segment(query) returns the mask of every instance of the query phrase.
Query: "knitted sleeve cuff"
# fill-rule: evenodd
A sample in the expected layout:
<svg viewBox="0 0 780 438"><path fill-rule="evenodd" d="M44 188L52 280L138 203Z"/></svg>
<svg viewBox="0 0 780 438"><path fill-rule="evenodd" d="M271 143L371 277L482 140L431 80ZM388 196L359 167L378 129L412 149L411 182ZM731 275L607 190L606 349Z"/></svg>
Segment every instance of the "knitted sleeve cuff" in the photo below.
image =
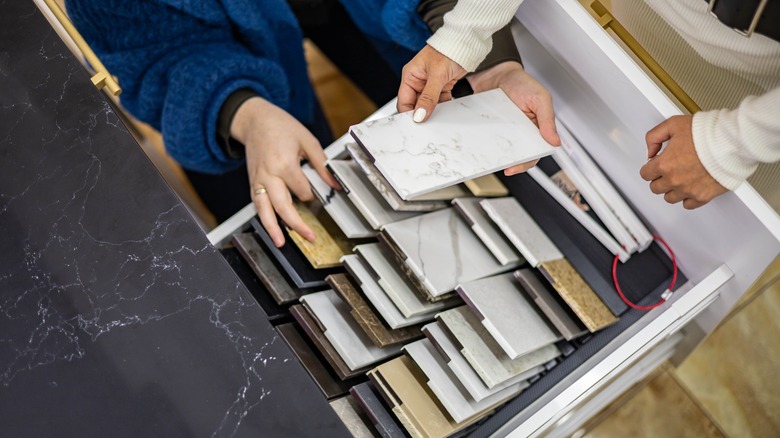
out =
<svg viewBox="0 0 780 438"><path fill-rule="evenodd" d="M428 40L426 43L458 64L468 72L473 72L490 51L492 47L492 39L483 40L467 32L465 33L449 27L442 27L432 36Z"/></svg>
<svg viewBox="0 0 780 438"><path fill-rule="evenodd" d="M759 164L755 161L745 158L736 153L736 147L734 142L738 141L718 125L724 121L718 119L728 118L730 110L715 110L697 113L693 116L692 129L692 135L695 149L700 161L709 174L719 183L728 190L734 190L754 172Z"/></svg>

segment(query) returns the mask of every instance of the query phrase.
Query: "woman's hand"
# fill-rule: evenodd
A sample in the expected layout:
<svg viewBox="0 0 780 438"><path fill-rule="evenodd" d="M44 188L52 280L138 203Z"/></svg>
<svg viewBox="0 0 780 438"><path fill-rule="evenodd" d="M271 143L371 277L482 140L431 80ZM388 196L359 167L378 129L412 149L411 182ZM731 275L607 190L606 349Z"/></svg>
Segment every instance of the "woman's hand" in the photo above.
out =
<svg viewBox="0 0 780 438"><path fill-rule="evenodd" d="M293 229L309 241L314 241L315 237L314 233L303 221L293 206L291 193L303 201L310 201L313 197L309 182L301 170L301 161L307 159L311 165L331 187L341 188L325 167L326 157L317 139L299 121L282 109L260 97L254 97L246 101L237 111L231 125L231 136L245 145L251 195L263 225L277 247L284 245L284 238L276 217L276 212L289 229Z"/></svg>
<svg viewBox="0 0 780 438"><path fill-rule="evenodd" d="M467 73L461 66L427 44L411 61L404 66L398 94L397 111L402 112L414 110L413 121L420 123L428 119L432 113L437 103L452 99L452 90L456 82Z"/></svg>

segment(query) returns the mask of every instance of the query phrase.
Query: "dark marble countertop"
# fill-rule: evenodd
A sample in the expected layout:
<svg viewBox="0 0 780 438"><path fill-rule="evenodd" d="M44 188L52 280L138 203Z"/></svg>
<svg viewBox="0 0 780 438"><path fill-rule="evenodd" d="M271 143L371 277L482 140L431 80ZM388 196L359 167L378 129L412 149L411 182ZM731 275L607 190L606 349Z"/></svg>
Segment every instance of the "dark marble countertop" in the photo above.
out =
<svg viewBox="0 0 780 438"><path fill-rule="evenodd" d="M5 436L348 436L346 429L271 325L266 316L136 144L106 99L92 85L89 77L31 1L0 0L0 253L0 422Z"/></svg>

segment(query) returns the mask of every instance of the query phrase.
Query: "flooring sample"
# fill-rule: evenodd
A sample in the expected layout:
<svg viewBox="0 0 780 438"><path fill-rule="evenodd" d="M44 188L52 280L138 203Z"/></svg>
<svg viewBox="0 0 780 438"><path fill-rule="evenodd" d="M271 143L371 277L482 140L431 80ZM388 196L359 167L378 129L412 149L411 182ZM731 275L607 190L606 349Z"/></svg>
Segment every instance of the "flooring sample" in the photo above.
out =
<svg viewBox="0 0 780 438"><path fill-rule="evenodd" d="M367 374L379 392L387 401L393 411L408 433L414 438L446 437L472 424L477 418L460 423L455 422L443 409L430 389L426 385L425 376L407 356L403 355L370 370Z"/></svg>
<svg viewBox="0 0 780 438"><path fill-rule="evenodd" d="M320 204L316 202L306 204L300 201L294 201L293 205L303 221L310 227L315 234L316 238L314 242L309 241L292 229L286 228L291 239L315 269L335 267L340 265L340 258L344 255L351 253L351 245L344 234L337 228Z"/></svg>
<svg viewBox="0 0 780 438"><path fill-rule="evenodd" d="M232 241L240 253L277 303L281 305L295 302L303 295L303 291L290 285L290 283L277 268L257 241L253 233L241 233L232 235Z"/></svg>
<svg viewBox="0 0 780 438"><path fill-rule="evenodd" d="M463 306L440 313L437 318L459 346L462 354L471 365L486 385L491 389L500 384L521 375L528 379L544 369L542 365L559 356L561 352L553 345L547 346L514 360L508 357L467 306Z"/></svg>
<svg viewBox="0 0 780 438"><path fill-rule="evenodd" d="M230 247L226 246L218 250L220 254L232 269L240 281L252 295L267 317L269 322L275 322L289 319L289 313L286 307L277 303L268 289L255 273L235 246Z"/></svg>
<svg viewBox="0 0 780 438"><path fill-rule="evenodd" d="M495 174L488 174L483 176L470 180L464 182L464 184L474 196L483 197L499 197L506 196L510 193L508 190Z"/></svg>
<svg viewBox="0 0 780 438"><path fill-rule="evenodd" d="M514 275L527 295L545 315L567 341L571 340L585 334L588 330L570 308L562 299L549 283L538 271L526 268L515 271Z"/></svg>
<svg viewBox="0 0 780 438"><path fill-rule="evenodd" d="M508 241L505 236L488 216L479 203L483 198L460 198L452 200L452 205L461 216L476 235L502 265L513 263L522 263L523 260L516 249Z"/></svg>
<svg viewBox="0 0 780 438"><path fill-rule="evenodd" d="M387 225L382 231L382 235L389 238L405 257L404 263L408 266L431 297L439 297L454 290L457 284L504 272L518 264L501 265L451 207L443 210L428 213Z"/></svg>
<svg viewBox="0 0 780 438"><path fill-rule="evenodd" d="M563 255L556 246L547 236L514 197L504 197L506 198L488 199L483 200L479 203L487 214L510 241L520 252L532 267L538 267L541 262L562 259Z"/></svg>
<svg viewBox="0 0 780 438"><path fill-rule="evenodd" d="M539 267L540 271L589 331L594 332L619 321L567 260L561 259L541 263Z"/></svg>
<svg viewBox="0 0 780 438"><path fill-rule="evenodd" d="M345 425L354 438L373 438L374 435L372 431L373 427L371 426L370 421L350 395L348 395L328 402Z"/></svg>
<svg viewBox="0 0 780 438"><path fill-rule="evenodd" d="M354 161L340 160L329 160L327 166L341 184L350 200L375 231L381 229L384 225L412 217L418 213L412 212L402 212L393 210L376 190Z"/></svg>
<svg viewBox="0 0 780 438"><path fill-rule="evenodd" d="M372 422L375 428L383 438L397 438L404 437L405 435L399 423L395 420L369 382L364 382L351 388L350 393Z"/></svg>
<svg viewBox="0 0 780 438"><path fill-rule="evenodd" d="M435 315L424 314L406 318L392 302L375 280L357 255L348 255L343 258L342 262L351 276L357 283L364 295L382 317L383 319L391 329L396 329L415 325L421 323L427 322L433 319Z"/></svg>
<svg viewBox="0 0 780 438"><path fill-rule="evenodd" d="M471 196L471 193L467 190L465 186L461 184L457 184L439 189L431 192L412 197L407 200L412 201L446 201L448 202L455 198Z"/></svg>
<svg viewBox="0 0 780 438"><path fill-rule="evenodd" d="M424 326L423 331L426 337L441 355L456 378L474 400L479 401L505 390L510 393L517 393L529 386L526 376L522 374L512 378L492 388L488 388L476 372L466 360L450 337L438 321ZM537 373L542 371L541 365L536 371Z"/></svg>
<svg viewBox="0 0 780 438"><path fill-rule="evenodd" d="M333 220L348 238L368 238L376 235L376 231L368 223L348 198L346 194L342 191L338 191L329 186L319 175L316 170L305 164L302 168L304 174L310 182L313 192Z"/></svg>
<svg viewBox="0 0 780 438"><path fill-rule="evenodd" d="M322 328L319 323L302 304L297 304L290 307L290 313L298 323L309 338L341 380L345 380L362 375L369 369L351 370L330 342L325 336Z"/></svg>
<svg viewBox="0 0 780 438"><path fill-rule="evenodd" d="M562 337L538 312L533 304L527 300L516 281L512 272L461 284L456 289L459 294L481 321L482 324L511 359L515 359L558 341Z"/></svg>
<svg viewBox="0 0 780 438"><path fill-rule="evenodd" d="M345 303L351 308L350 313L355 321L359 324L362 330L377 347L381 348L414 340L422 337L421 326L417 325L394 329L388 328L354 286L346 274L334 274L326 277L327 282Z"/></svg>
<svg viewBox="0 0 780 438"><path fill-rule="evenodd" d="M413 121L411 111L352 126L350 133L403 200L417 196L551 154L553 149L541 136L538 129L506 95L502 90L497 89L442 103L436 107L436 111L426 123L418 124Z"/></svg>
<svg viewBox="0 0 780 438"><path fill-rule="evenodd" d="M377 234L377 239L381 246L384 254L387 254L406 282L417 295L423 300L434 303L443 300L452 298L457 296L454 291L438 296L433 296L429 293L428 288L421 277L417 275L410 265L406 263L407 257L389 236L384 231Z"/></svg>
<svg viewBox="0 0 780 438"><path fill-rule="evenodd" d="M364 261L364 265L390 299L406 318L425 315L432 319L436 312L458 305L461 301L454 298L433 303L421 298L404 279L403 274L393 266L392 259L388 259L379 243L372 243L355 246L354 252Z"/></svg>
<svg viewBox="0 0 780 438"><path fill-rule="evenodd" d="M380 348L373 344L366 334L351 316L349 307L332 289L301 296L301 302L322 327L325 336L347 365L350 370L357 370L381 361L398 353L401 347L395 346Z"/></svg>
<svg viewBox="0 0 780 438"><path fill-rule="evenodd" d="M356 143L347 143L346 148L353 160L360 168L375 188L393 210L400 211L433 211L447 207L447 202L437 200L431 201L406 201L400 198L400 197L376 168Z"/></svg>

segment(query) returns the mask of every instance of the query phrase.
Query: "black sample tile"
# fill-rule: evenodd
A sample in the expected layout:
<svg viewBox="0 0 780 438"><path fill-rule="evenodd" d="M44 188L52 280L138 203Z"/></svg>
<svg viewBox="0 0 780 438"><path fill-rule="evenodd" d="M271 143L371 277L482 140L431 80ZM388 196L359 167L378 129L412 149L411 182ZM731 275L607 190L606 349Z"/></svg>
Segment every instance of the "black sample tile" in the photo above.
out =
<svg viewBox="0 0 780 438"><path fill-rule="evenodd" d="M276 303L282 305L297 302L300 297L306 292L290 284L290 281L282 274L257 241L254 233L240 233L232 236L232 241L240 254L257 277L265 287L266 292L274 299Z"/></svg>
<svg viewBox="0 0 780 438"><path fill-rule="evenodd" d="M407 436L403 430L402 426L398 423L393 414L390 413L387 407L368 381L350 388L350 393L372 421L376 429L383 438L398 438Z"/></svg>
<svg viewBox="0 0 780 438"><path fill-rule="evenodd" d="M261 282L236 248L224 248L219 251L244 285L249 291L258 303L270 321L277 322L290 319L289 312L283 307L278 305L272 298L264 284Z"/></svg>

